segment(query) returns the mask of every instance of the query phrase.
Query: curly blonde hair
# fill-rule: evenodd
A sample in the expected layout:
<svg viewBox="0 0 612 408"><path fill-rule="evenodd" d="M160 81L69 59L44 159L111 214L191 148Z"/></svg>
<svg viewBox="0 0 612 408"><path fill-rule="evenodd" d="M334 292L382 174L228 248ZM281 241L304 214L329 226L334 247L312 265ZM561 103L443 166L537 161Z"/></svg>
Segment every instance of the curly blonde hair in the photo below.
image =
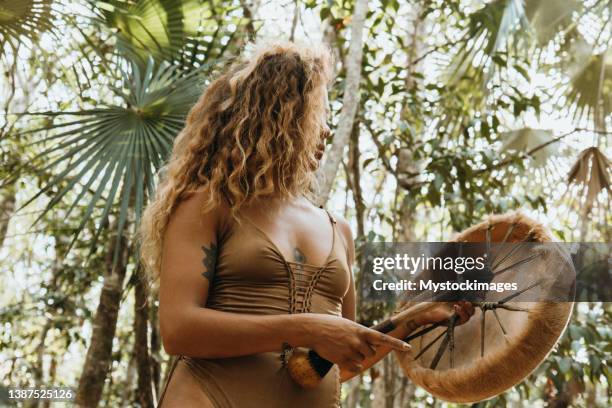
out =
<svg viewBox="0 0 612 408"><path fill-rule="evenodd" d="M332 56L328 47L321 45L309 46L288 42L275 42L257 44L250 58L237 60L226 72L210 83L188 115L184 127L175 140L172 153L154 197L143 213L140 230L140 252L150 283L157 281L160 272L162 241L170 217L177 204L189 193L196 190L205 192L206 198L202 211L206 212L220 205L227 205L235 218L240 208L256 199L273 193L276 197L285 198L307 193L312 190L317 160L315 156L321 132L325 130L325 98L323 93L332 78Z"/></svg>

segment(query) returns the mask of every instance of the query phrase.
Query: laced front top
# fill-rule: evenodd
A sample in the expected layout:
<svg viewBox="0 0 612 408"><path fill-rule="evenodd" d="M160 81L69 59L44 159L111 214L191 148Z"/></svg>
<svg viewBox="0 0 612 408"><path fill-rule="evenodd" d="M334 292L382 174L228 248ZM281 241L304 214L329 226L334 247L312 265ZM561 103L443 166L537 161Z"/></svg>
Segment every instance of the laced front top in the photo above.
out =
<svg viewBox="0 0 612 408"><path fill-rule="evenodd" d="M332 229L332 244L328 254L323 265L320 266L304 262L289 261L272 240L264 231L252 222L251 224L271 246L281 262L284 264L289 278L289 313L293 314L298 313L307 313L311 311L312 294L319 280L328 267L333 256L336 242L336 219L326 210Z"/></svg>

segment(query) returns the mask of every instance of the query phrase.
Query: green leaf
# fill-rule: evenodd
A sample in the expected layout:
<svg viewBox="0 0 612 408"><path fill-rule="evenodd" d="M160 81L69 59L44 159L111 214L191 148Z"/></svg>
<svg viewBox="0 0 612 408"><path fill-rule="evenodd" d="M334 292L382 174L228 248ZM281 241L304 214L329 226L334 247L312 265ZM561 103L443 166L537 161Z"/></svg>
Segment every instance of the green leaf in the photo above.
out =
<svg viewBox="0 0 612 408"><path fill-rule="evenodd" d="M447 71L449 82L454 83L467 76L472 81L476 78L483 80L488 77L483 74L488 66L491 59L499 66L505 66L506 62L499 53L514 36L524 36L529 23L526 17L522 0L495 0L486 3L483 7L470 14L468 25L464 33L465 41L460 44L458 52L454 55ZM484 51L485 58L480 57Z"/></svg>
<svg viewBox="0 0 612 408"><path fill-rule="evenodd" d="M0 53L8 52L11 49L15 50L20 43L27 38L33 42L37 41L39 36L42 32L54 29L53 23L54 13L52 8L53 0L12 0L8 1L2 1L0 5Z"/></svg>
<svg viewBox="0 0 612 408"><path fill-rule="evenodd" d="M531 80L530 76L525 68L518 64L514 64L513 67L516 71L520 73L527 81L529 81Z"/></svg>
<svg viewBox="0 0 612 408"><path fill-rule="evenodd" d="M565 374L570 371L571 365L571 359L563 357L558 360L559 370L560 368L561 373Z"/></svg>
<svg viewBox="0 0 612 408"><path fill-rule="evenodd" d="M502 151L505 152L513 150L514 151L525 153L550 141L553 139L553 134L550 130L526 128L501 133L500 137L503 142ZM558 144L552 143L540 149L532 155L532 157L536 166L542 166L546 163L548 159L556 154L558 150Z"/></svg>
<svg viewBox="0 0 612 408"><path fill-rule="evenodd" d="M322 22L331 16L331 9L328 7L322 7L320 11L320 18Z"/></svg>
<svg viewBox="0 0 612 408"><path fill-rule="evenodd" d="M612 113L612 49L606 53L591 55L577 62L572 69L573 73L567 95L569 103L574 105L576 109L576 120L584 116L594 119L596 116L605 117Z"/></svg>
<svg viewBox="0 0 612 408"><path fill-rule="evenodd" d="M538 41L541 46L548 44L558 33L565 30L573 23L572 14L580 10L583 2L578 0L527 0L525 6L525 13L537 36Z"/></svg>

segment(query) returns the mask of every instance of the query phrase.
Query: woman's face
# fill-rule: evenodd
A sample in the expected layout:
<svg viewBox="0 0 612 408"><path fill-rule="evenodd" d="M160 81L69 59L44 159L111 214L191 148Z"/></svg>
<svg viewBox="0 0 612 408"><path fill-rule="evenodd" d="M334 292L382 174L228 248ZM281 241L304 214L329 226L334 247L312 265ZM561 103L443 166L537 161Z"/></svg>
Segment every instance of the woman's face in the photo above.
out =
<svg viewBox="0 0 612 408"><path fill-rule="evenodd" d="M320 139L315 156L319 162L323 156L325 150L326 142L331 136L331 130L328 125L328 119L331 115L331 111L329 105L327 87L323 87L322 94L323 92L325 112L322 119L323 122L322 127L322 131L320 135Z"/></svg>

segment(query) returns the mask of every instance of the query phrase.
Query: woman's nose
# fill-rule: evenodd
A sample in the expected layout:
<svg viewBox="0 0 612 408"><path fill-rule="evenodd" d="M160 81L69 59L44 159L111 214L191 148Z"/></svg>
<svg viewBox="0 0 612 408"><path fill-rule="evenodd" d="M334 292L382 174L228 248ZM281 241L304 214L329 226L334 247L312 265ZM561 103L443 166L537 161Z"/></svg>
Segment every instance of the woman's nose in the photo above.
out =
<svg viewBox="0 0 612 408"><path fill-rule="evenodd" d="M322 141L325 141L331 137L331 129L326 125L323 129L320 136Z"/></svg>

